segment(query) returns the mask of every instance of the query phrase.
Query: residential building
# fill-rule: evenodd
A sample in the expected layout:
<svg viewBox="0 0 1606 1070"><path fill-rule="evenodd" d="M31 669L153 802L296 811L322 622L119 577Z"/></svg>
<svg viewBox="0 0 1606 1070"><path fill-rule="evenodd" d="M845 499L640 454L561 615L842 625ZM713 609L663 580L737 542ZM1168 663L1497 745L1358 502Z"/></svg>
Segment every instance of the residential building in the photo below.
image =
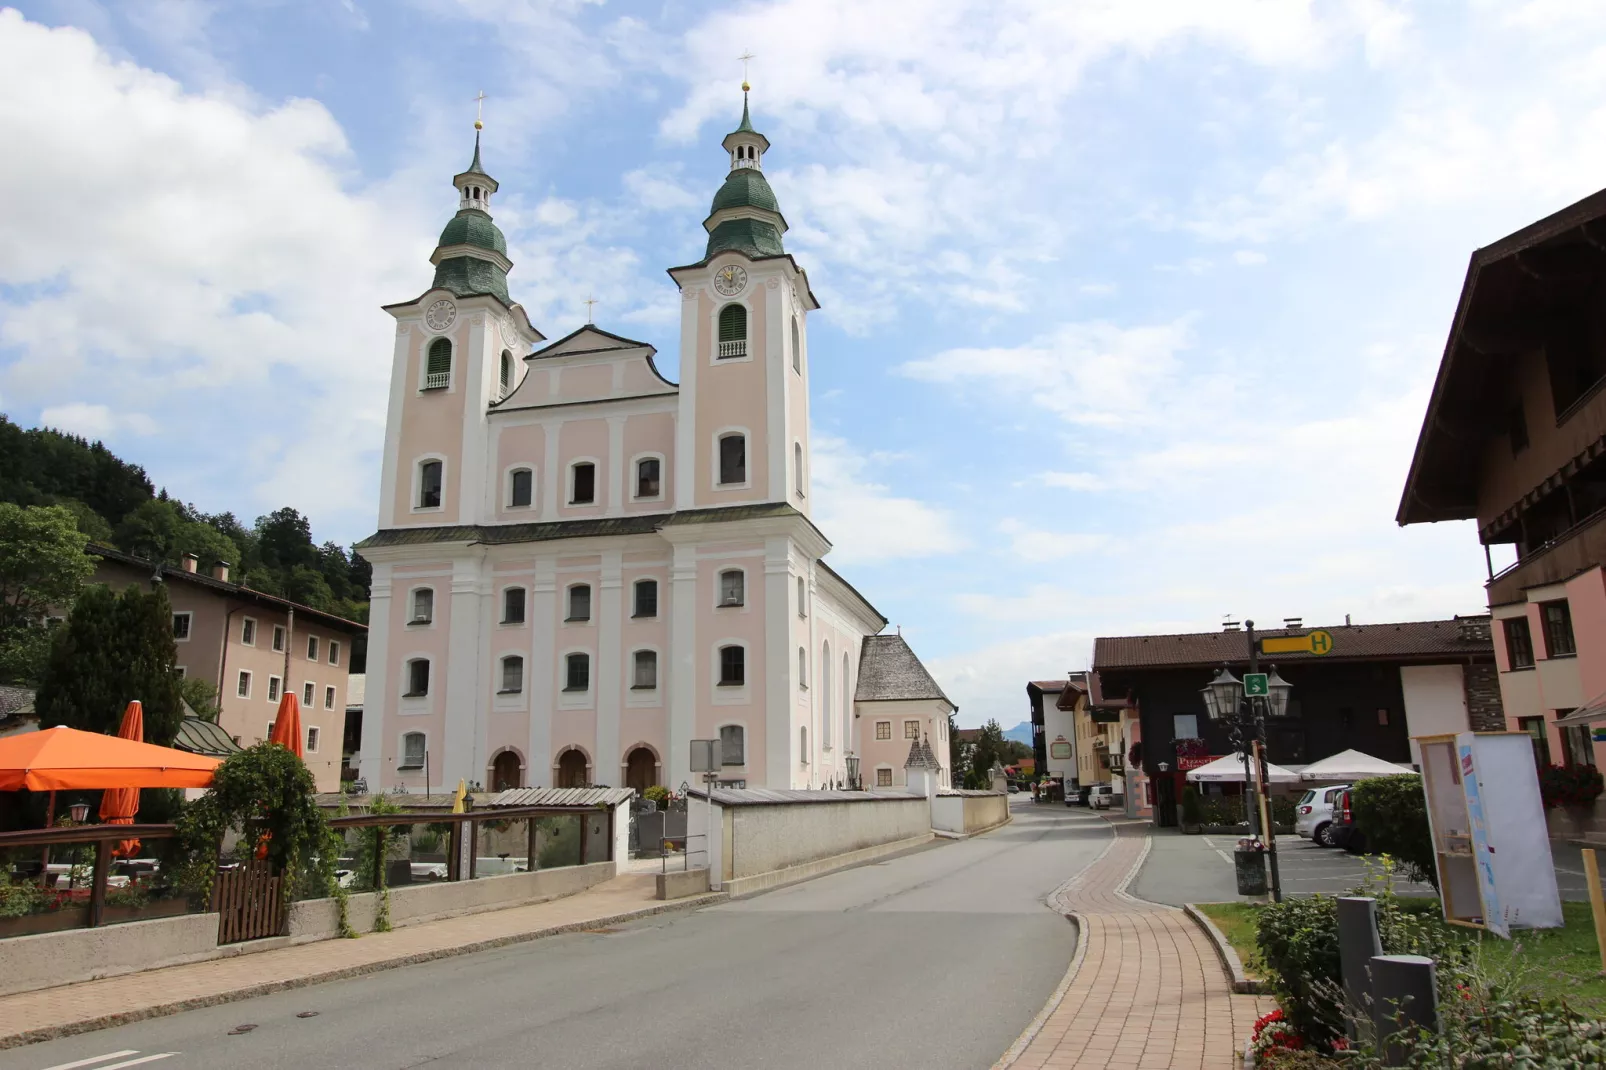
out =
<svg viewBox="0 0 1606 1070"><path fill-rule="evenodd" d="M1077 789L1108 783L1114 790L1123 769L1122 720L1127 704L1123 701L1095 703L1091 690L1097 683L1097 676L1087 673L1088 690L1075 695L1073 712L1073 734Z"/></svg>
<svg viewBox="0 0 1606 1070"><path fill-rule="evenodd" d="M1473 520L1486 551L1488 604L1495 623L1498 681L1507 727L1532 734L1539 764L1600 765L1606 736L1592 737L1589 718L1606 704L1606 340L1606 199L1605 189L1472 253L1396 517L1400 524ZM1491 546L1515 559L1497 571ZM1556 723L1576 711L1580 724Z"/></svg>
<svg viewBox="0 0 1606 1070"><path fill-rule="evenodd" d="M339 738L343 728L350 658L354 640L366 632L364 625L229 582L229 565L218 563L209 575L199 571L197 559L187 554L181 567L161 566L107 546L92 545L89 550L100 559L90 580L120 590L132 585L165 584L172 610L178 669L182 675L202 677L218 689L220 712L217 723L238 745L249 746L268 738L284 689L291 689L301 702L305 760L321 792L338 790L340 774Z"/></svg>
<svg viewBox="0 0 1606 1070"><path fill-rule="evenodd" d="M861 783L866 788L906 787L904 763L914 742L928 744L940 767L938 787L951 788L949 717L957 710L900 634L894 633L867 637L855 694L855 720L858 726Z"/></svg>
<svg viewBox="0 0 1606 1070"><path fill-rule="evenodd" d="M1351 748L1396 764L1413 762L1411 736L1501 727L1503 721L1498 695L1486 685L1495 661L1488 617L1459 617L1449 620L1327 627L1333 641L1327 654L1298 653L1260 659L1263 672L1272 664L1292 688L1286 715L1267 724L1269 760L1294 769ZM1092 701L1095 720L1104 709L1121 724L1122 763L1125 767L1126 813L1137 817L1151 812L1160 825L1174 824L1187 769L1234 752L1227 727L1208 718L1201 691L1224 665L1240 676L1248 669L1248 636L1235 625L1219 632L1097 638L1094 647ZM1256 633L1263 637L1302 635L1307 629L1285 628Z"/></svg>
<svg viewBox="0 0 1606 1070"><path fill-rule="evenodd" d="M1060 779L1069 790L1078 786L1079 768L1077 763L1075 713L1079 701L1085 707L1087 694L1086 672L1069 674L1067 679L1028 682L1027 689L1033 738L1034 768L1043 770L1046 777Z"/></svg>
<svg viewBox="0 0 1606 1070"><path fill-rule="evenodd" d="M730 166L705 221L705 256L668 272L678 289L680 384L668 382L655 367L655 348L588 324L549 344L509 293L507 246L489 211L499 185L482 166L478 136L470 168L452 179L459 203L433 254L435 280L421 296L386 308L396 325L377 532L357 548L373 565L371 627L359 770L371 789L422 779L426 754L433 756L441 783L680 785L692 780L689 745L695 738L721 741L726 784L800 789L845 783L854 752L873 770L855 706L859 699L931 727L939 754L935 707L946 699L866 686L867 667L881 655L885 617L823 560L832 545L811 519L808 316L819 308L804 270L782 247L787 224L762 170L769 141L752 126L745 99L741 122L722 142Z"/></svg>

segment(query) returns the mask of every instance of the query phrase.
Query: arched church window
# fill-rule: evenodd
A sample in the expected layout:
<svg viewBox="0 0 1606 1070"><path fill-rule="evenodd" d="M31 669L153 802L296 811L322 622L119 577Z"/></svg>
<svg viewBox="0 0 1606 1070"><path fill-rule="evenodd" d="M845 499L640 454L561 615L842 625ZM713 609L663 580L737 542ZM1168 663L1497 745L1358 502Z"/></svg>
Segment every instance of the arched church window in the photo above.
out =
<svg viewBox="0 0 1606 1070"><path fill-rule="evenodd" d="M793 315L791 322L792 364L794 372L801 373L801 358L800 335L797 318Z"/></svg>
<svg viewBox="0 0 1606 1070"><path fill-rule="evenodd" d="M800 498L805 497L804 482L803 454L801 443L797 441L794 445L794 476L796 487L796 495Z"/></svg>
<svg viewBox="0 0 1606 1070"><path fill-rule="evenodd" d="M717 355L719 359L747 356L748 317L746 307L739 303L732 303L721 310L718 322L718 346Z"/></svg>
<svg viewBox="0 0 1606 1070"><path fill-rule="evenodd" d="M746 437L738 432L722 436L719 440L719 464L718 483L723 484L740 484L747 482L746 459Z"/></svg>
<svg viewBox="0 0 1606 1070"><path fill-rule="evenodd" d="M513 364L511 351L503 350L500 357L500 382L501 390L504 395L510 390Z"/></svg>
<svg viewBox="0 0 1606 1070"><path fill-rule="evenodd" d="M447 338L438 338L429 345L427 357L424 389L442 389L448 386L450 381L452 358L452 344Z"/></svg>

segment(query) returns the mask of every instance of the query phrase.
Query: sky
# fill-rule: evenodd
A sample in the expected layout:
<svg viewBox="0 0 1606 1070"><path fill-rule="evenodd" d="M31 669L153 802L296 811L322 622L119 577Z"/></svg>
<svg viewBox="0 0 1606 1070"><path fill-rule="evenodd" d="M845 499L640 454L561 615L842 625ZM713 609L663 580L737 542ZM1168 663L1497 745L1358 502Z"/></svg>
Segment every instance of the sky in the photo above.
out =
<svg viewBox="0 0 1606 1070"><path fill-rule="evenodd" d="M1595 0L1210 0L783 0L710 4L395 0L99 3L63 0L0 10L0 410L25 427L42 423L102 439L185 501L250 518L289 503L310 516L317 536L350 544L373 531L392 334L383 304L411 299L429 286L434 239L457 205L449 177L468 164L477 92L486 93L484 163L501 185L494 216L509 238L512 294L550 339L583 325L590 295L599 326L658 345L662 369L675 378L678 301L664 268L700 259L708 204L729 165L718 141L739 119L743 52L751 52L753 122L773 142L764 165L790 227L785 239L824 307L810 318L815 520L835 545L828 557L908 638L959 707L961 725L1026 718L1025 683L1088 667L1094 636L1215 629L1226 619L1321 624L1426 619L1481 610L1486 566L1471 523L1397 528L1393 514L1471 251L1606 185L1606 7Z"/></svg>

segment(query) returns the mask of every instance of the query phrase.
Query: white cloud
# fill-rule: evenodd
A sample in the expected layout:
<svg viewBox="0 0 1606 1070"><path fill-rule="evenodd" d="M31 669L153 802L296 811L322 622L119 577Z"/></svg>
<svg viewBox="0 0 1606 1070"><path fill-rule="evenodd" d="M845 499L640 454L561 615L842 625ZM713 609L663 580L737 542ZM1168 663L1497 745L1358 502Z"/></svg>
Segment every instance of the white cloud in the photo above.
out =
<svg viewBox="0 0 1606 1070"><path fill-rule="evenodd" d="M895 495L887 485L872 480L871 471L876 458L862 456L844 439L815 435L811 447L812 470L810 482L814 497L813 520L833 540L832 565L943 555L963 549L966 544L947 512L917 499Z"/></svg>
<svg viewBox="0 0 1606 1070"><path fill-rule="evenodd" d="M1017 519L1007 518L998 524L997 530L1009 538L1009 552L1019 560L1034 563L1042 563L1067 558L1084 556L1090 551L1108 546L1111 541L1108 536L1098 533L1058 532L1033 529Z"/></svg>
<svg viewBox="0 0 1606 1070"><path fill-rule="evenodd" d="M1103 478L1092 473L1083 471L1070 472L1056 471L1041 472L1034 477L1035 481L1045 486L1074 490L1089 491L1096 491L1105 489L1107 485Z"/></svg>
<svg viewBox="0 0 1606 1070"><path fill-rule="evenodd" d="M1254 250L1238 250L1233 253L1233 261L1240 266L1257 266L1265 263L1268 259L1265 253Z"/></svg>
<svg viewBox="0 0 1606 1070"><path fill-rule="evenodd" d="M134 412L116 413L105 404L70 403L46 408L40 412L40 425L96 439L106 437L119 430L126 430L139 435L154 434L158 429L157 422L146 414Z"/></svg>
<svg viewBox="0 0 1606 1070"><path fill-rule="evenodd" d="M1186 320L1155 326L1124 328L1104 322L1067 324L1020 347L957 348L900 365L896 371L910 378L954 387L992 389L1001 396L1046 409L1074 424L1108 426L1152 420L1151 402L1177 372L1176 354L1187 346L1190 335Z"/></svg>

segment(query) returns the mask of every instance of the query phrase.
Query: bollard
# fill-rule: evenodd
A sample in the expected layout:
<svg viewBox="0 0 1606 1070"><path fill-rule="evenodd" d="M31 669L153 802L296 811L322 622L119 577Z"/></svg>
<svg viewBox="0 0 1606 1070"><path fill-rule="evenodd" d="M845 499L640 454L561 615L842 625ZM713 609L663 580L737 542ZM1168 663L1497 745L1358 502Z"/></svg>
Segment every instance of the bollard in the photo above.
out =
<svg viewBox="0 0 1606 1070"><path fill-rule="evenodd" d="M1434 960L1422 956L1400 955L1374 956L1369 962L1370 970L1373 1025L1385 1067L1404 1066L1405 1054L1402 1046L1393 1039L1396 1034L1424 1029L1436 1031L1438 1026L1436 978Z"/></svg>
<svg viewBox="0 0 1606 1070"><path fill-rule="evenodd" d="M1370 897L1346 897L1337 898L1337 919L1341 961L1341 976L1347 1004L1346 1031L1351 1040L1370 1039L1361 1035L1369 1023L1369 988L1368 965L1371 959L1382 955L1376 912L1376 900Z"/></svg>

